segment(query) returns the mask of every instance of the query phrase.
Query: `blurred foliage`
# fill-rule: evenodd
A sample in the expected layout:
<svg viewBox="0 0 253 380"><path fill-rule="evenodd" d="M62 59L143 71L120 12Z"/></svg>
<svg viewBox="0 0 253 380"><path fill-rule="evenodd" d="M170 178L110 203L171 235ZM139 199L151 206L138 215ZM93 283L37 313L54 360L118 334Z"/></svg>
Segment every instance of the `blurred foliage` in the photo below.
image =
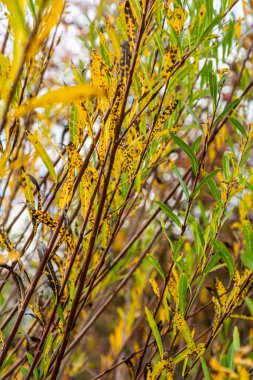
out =
<svg viewBox="0 0 253 380"><path fill-rule="evenodd" d="M0 288L0 379L146 379L251 379L253 372L253 303L252 296L253 274L253 169L252 165L253 127L252 121L253 69L253 1L124 0L99 2L52 0L1 0L0 113L0 216ZM71 38L72 47L81 46L80 51L73 56L66 50Z"/></svg>

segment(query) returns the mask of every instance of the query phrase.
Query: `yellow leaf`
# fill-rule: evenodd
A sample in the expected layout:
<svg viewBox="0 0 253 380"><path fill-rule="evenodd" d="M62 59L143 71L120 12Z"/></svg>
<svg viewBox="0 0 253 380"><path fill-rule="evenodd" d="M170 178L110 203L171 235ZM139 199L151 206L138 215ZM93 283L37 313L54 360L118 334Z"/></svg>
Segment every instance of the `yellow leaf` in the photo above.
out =
<svg viewBox="0 0 253 380"><path fill-rule="evenodd" d="M155 279L151 278L150 277L149 282L151 285L154 292L159 299L160 297L160 292L157 282L156 283Z"/></svg>
<svg viewBox="0 0 253 380"><path fill-rule="evenodd" d="M37 35L34 37L32 42L27 53L27 58L28 60L32 58L39 50L39 49L45 40L49 35L54 26L57 25L60 20L61 15L64 7L64 0L51 0L50 2L49 0L49 5L41 20L40 21L39 29Z"/></svg>
<svg viewBox="0 0 253 380"><path fill-rule="evenodd" d="M5 343L3 334L1 330L0 331L0 343L3 347L4 343Z"/></svg>
<svg viewBox="0 0 253 380"><path fill-rule="evenodd" d="M164 371L167 375L167 380L173 380L174 362L172 357L168 357L168 356L165 352L163 359L156 363L152 372L152 380L155 380L159 378Z"/></svg>
<svg viewBox="0 0 253 380"><path fill-rule="evenodd" d="M200 14L199 15L201 23L202 22L206 12L206 7L204 3L202 3L200 10Z"/></svg>
<svg viewBox="0 0 253 380"><path fill-rule="evenodd" d="M107 20L106 25L106 29L110 40L113 48L117 57L121 56L120 55L120 45L116 37L117 37L117 32L116 34L115 28L114 28L109 20Z"/></svg>
<svg viewBox="0 0 253 380"><path fill-rule="evenodd" d="M10 23L14 31L15 35L19 37L22 42L26 41L28 34L29 30L27 25L25 21L25 16L24 9L25 1L23 0L13 0L11 1L7 0L3 0L3 3L7 8L10 13Z"/></svg>
<svg viewBox="0 0 253 380"><path fill-rule="evenodd" d="M6 233L2 227L0 230L0 247L4 247L8 253L8 260L16 260L20 258L20 253L17 252L15 248L10 241Z"/></svg>
<svg viewBox="0 0 253 380"><path fill-rule="evenodd" d="M79 172L81 168L83 164L83 163L82 159L78 151L73 143L69 143L69 144L66 149L68 154L70 163L71 163Z"/></svg>
<svg viewBox="0 0 253 380"><path fill-rule="evenodd" d="M86 98L97 96L104 96L106 92L101 89L94 87L90 85L78 85L76 86L67 86L54 90L48 92L47 94L27 100L16 110L15 115L17 117L21 117L35 108L42 107L46 107L61 103L64 105L79 101Z"/></svg>
<svg viewBox="0 0 253 380"><path fill-rule="evenodd" d="M22 171L22 183L24 190L26 200L28 204L35 208L35 203L33 191L33 187L30 179L26 173L24 169Z"/></svg>
<svg viewBox="0 0 253 380"><path fill-rule="evenodd" d="M59 208L63 210L65 207L70 201L72 196L74 184L74 167L71 165L69 165L66 182L63 185L60 195L59 204Z"/></svg>
<svg viewBox="0 0 253 380"><path fill-rule="evenodd" d="M27 136L29 140L33 145L33 146L42 160L46 166L53 179L56 184L57 182L57 176L52 163L47 153L41 144L38 140L31 132L27 131L26 132Z"/></svg>
<svg viewBox="0 0 253 380"><path fill-rule="evenodd" d="M235 35L238 40L241 36L241 18L239 18L236 23L235 26Z"/></svg>
<svg viewBox="0 0 253 380"><path fill-rule="evenodd" d="M179 312L175 314L174 319L176 326L184 338L187 344L187 346L188 348L195 347L195 343L192 336L190 329L188 325L181 314Z"/></svg>
<svg viewBox="0 0 253 380"><path fill-rule="evenodd" d="M52 218L49 214L49 213L38 210L31 209L31 214L40 222L44 224L54 231L56 229L58 222ZM61 239L69 249L71 251L73 251L74 245L74 241L70 230L65 229L62 225L59 232Z"/></svg>
<svg viewBox="0 0 253 380"><path fill-rule="evenodd" d="M240 370L239 375L240 379L243 380L250 380L250 375L246 368L242 367Z"/></svg>
<svg viewBox="0 0 253 380"><path fill-rule="evenodd" d="M176 45L175 47L170 47L166 52L164 55L165 63L166 61L166 65L164 68L163 66L162 75L165 77L169 76L175 63L177 59L177 57L178 49Z"/></svg>
<svg viewBox="0 0 253 380"><path fill-rule="evenodd" d="M226 294L226 290L222 282L217 278L216 281L215 285L217 292L219 296L220 303L222 307L222 312L225 312L226 308L226 301L227 299Z"/></svg>

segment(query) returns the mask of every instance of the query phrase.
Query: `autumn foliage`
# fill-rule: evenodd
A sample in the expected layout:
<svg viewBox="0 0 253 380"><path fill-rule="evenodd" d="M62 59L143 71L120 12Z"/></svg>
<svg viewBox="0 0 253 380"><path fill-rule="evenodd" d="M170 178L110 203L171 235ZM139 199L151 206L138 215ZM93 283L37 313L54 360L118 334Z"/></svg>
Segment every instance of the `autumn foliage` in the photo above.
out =
<svg viewBox="0 0 253 380"><path fill-rule="evenodd" d="M253 6L252 1L172 0L102 0L98 2L61 0L2 0L0 38L0 290L0 379L128 379L132 380L185 379L205 380L236 379L251 380L253 373L253 298L253 168L252 163L253 129L252 97L253 93ZM73 56L66 50L69 40L80 49Z"/></svg>

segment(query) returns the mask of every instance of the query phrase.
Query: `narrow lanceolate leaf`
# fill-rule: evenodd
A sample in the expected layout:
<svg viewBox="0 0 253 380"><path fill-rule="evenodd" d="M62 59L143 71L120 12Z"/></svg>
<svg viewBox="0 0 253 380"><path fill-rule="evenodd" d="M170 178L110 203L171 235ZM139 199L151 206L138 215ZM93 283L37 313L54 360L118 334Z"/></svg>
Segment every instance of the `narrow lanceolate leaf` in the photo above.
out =
<svg viewBox="0 0 253 380"><path fill-rule="evenodd" d="M217 92L218 94L217 85L217 77L215 73L214 73L212 69L209 73L209 80L210 92L213 99L215 106L217 102Z"/></svg>
<svg viewBox="0 0 253 380"><path fill-rule="evenodd" d="M159 201L156 201L156 202L165 214L167 216L175 222L178 226L179 227L181 228L181 223L179 219L173 212L169 207L169 206Z"/></svg>
<svg viewBox="0 0 253 380"><path fill-rule="evenodd" d="M12 275L18 291L19 299L21 305L24 299L25 293L25 287L23 283L22 279L18 273L16 273L16 272L13 268L6 264L0 264L0 268L4 268L9 271Z"/></svg>
<svg viewBox="0 0 253 380"><path fill-rule="evenodd" d="M220 256L224 261L229 271L232 276L234 275L235 265L234 260L231 254L228 250L224 244L214 239L212 242L215 249Z"/></svg>
<svg viewBox="0 0 253 380"><path fill-rule="evenodd" d="M177 176L178 179L182 187L182 189L187 199L189 199L189 192L187 187L177 167L173 164L172 165L173 170Z"/></svg>
<svg viewBox="0 0 253 380"><path fill-rule="evenodd" d="M213 178L210 178L208 183L207 184L216 202L219 202L221 200L221 196L217 186L216 183Z"/></svg>
<svg viewBox="0 0 253 380"><path fill-rule="evenodd" d="M33 1L34 0L28 0L28 6L34 19L36 19L36 12L35 7Z"/></svg>
<svg viewBox="0 0 253 380"><path fill-rule="evenodd" d="M45 268L45 273L47 277L49 285L56 297L60 290L60 286L59 281L52 264L51 261L52 260L49 260L46 265ZM42 260L45 254L47 249L46 245L42 242L40 241L37 245L37 249L40 261Z"/></svg>
<svg viewBox="0 0 253 380"><path fill-rule="evenodd" d="M185 273L182 273L180 276L178 288L179 300L179 305L182 316L183 315L185 314L186 301L187 291L187 277Z"/></svg>
<svg viewBox="0 0 253 380"><path fill-rule="evenodd" d="M13 1L3 0L3 4L7 6L9 12L12 20L15 20L15 24L14 22L12 22L12 26L15 34L19 34L19 38L23 38L22 39L24 42L28 36L29 30L28 26L25 19L24 9L20 3L20 1L14 0Z"/></svg>
<svg viewBox="0 0 253 380"><path fill-rule="evenodd" d="M222 164L224 175L226 180L228 181L231 175L230 168L230 156L229 152L225 152L223 155L222 160Z"/></svg>
<svg viewBox="0 0 253 380"><path fill-rule="evenodd" d="M68 86L60 88L56 90L50 90L47 94L27 100L16 110L15 115L17 117L21 117L36 108L41 108L52 106L60 103L64 105L81 101L87 98L96 97L101 97L105 95L105 91L103 89L99 88L89 85L78 85L76 86Z"/></svg>
<svg viewBox="0 0 253 380"><path fill-rule="evenodd" d="M185 106L188 111L199 126L203 132L203 128L200 121L194 111L190 106L185 103Z"/></svg>
<svg viewBox="0 0 253 380"><path fill-rule="evenodd" d="M135 375L134 370L134 366L131 360L129 359L125 361L126 365L128 369L129 374L129 378L130 380L134 380Z"/></svg>
<svg viewBox="0 0 253 380"><path fill-rule="evenodd" d="M187 323L181 313L179 313L179 312L175 314L174 319L176 326L185 340L187 344L187 348L190 348L195 347L195 343L193 338L189 327Z"/></svg>
<svg viewBox="0 0 253 380"><path fill-rule="evenodd" d="M191 147L195 155L196 155L199 149L199 148L202 138L201 134L200 136L198 136L194 142L193 141L192 147Z"/></svg>
<svg viewBox="0 0 253 380"><path fill-rule="evenodd" d="M200 191L205 185L210 183L210 179L212 179L212 177L216 175L220 170L221 169L217 169L215 170L206 176L196 188L192 195L193 200L198 195Z"/></svg>
<svg viewBox="0 0 253 380"><path fill-rule="evenodd" d="M32 183L30 179L26 173L24 169L22 169L22 183L26 200L26 202L34 208L35 208L35 200L33 192L33 188Z"/></svg>
<svg viewBox="0 0 253 380"><path fill-rule="evenodd" d="M66 149L68 154L69 160L74 167L75 167L79 172L81 168L83 163L82 159L78 151L73 143L71 141L67 147Z"/></svg>
<svg viewBox="0 0 253 380"><path fill-rule="evenodd" d="M177 58L178 49L177 46L173 47L174 46L170 46L166 51L163 57L166 63L167 64L163 67L162 74L163 77L169 77L174 65L175 65Z"/></svg>
<svg viewBox="0 0 253 380"><path fill-rule="evenodd" d="M38 192L38 208L41 209L42 205L40 190L40 187L38 183L34 177L26 173L24 169L22 169L22 184L24 191L25 196L28 207L28 210L32 220L33 228L33 234L35 235L37 231L38 222L32 215L30 211L32 209L30 208L35 209L35 202L34 191L33 193L34 187L32 186L35 186Z"/></svg>
<svg viewBox="0 0 253 380"><path fill-rule="evenodd" d="M31 132L27 131L26 132L27 136L29 140L32 144L39 156L42 160L47 168L51 176L55 183L57 183L57 176L50 158L49 157L46 151L38 140Z"/></svg>
<svg viewBox="0 0 253 380"><path fill-rule="evenodd" d="M220 258L219 254L218 253L217 251L211 258L208 262L204 270L204 276L206 276L211 272L218 262Z"/></svg>
<svg viewBox="0 0 253 380"><path fill-rule="evenodd" d="M231 116L228 117L229 120L236 129L246 138L247 138L247 134L243 126L239 121L239 120Z"/></svg>
<svg viewBox="0 0 253 380"><path fill-rule="evenodd" d="M158 259L150 254L149 254L146 256L147 258L151 263L163 279L165 280L165 276L162 268L161 267L159 262Z"/></svg>
<svg viewBox="0 0 253 380"><path fill-rule="evenodd" d="M32 216L42 223L49 227L51 230L55 230L58 224L58 222L52 218L49 214L49 213L38 210L31 209L31 212ZM74 245L74 241L72 236L71 231L66 229L62 226L60 229L59 234L61 238L61 239L69 249L71 251L73 251Z"/></svg>
<svg viewBox="0 0 253 380"><path fill-rule="evenodd" d="M150 310L146 307L145 306L145 310L148 322L152 332L157 344L157 348L158 347L161 359L163 359L163 355L164 353L162 341L157 325Z"/></svg>
<svg viewBox="0 0 253 380"><path fill-rule="evenodd" d="M30 174L27 173L27 175L32 184L34 185L37 191L38 201L38 209L40 210L42 207L42 202L40 190L40 186L36 179Z"/></svg>
<svg viewBox="0 0 253 380"><path fill-rule="evenodd" d="M174 365L174 361L172 357L169 357L167 353L165 353L163 359L157 362L154 366L152 373L152 380L157 380L162 377L161 376L163 373L166 374L166 379L169 380L173 380Z"/></svg>
<svg viewBox="0 0 253 380"><path fill-rule="evenodd" d="M130 2L127 0L125 3L125 10L126 28L128 37L130 45L130 49L132 53L133 52L136 39L136 21L135 19L132 11Z"/></svg>
<svg viewBox="0 0 253 380"><path fill-rule="evenodd" d="M165 109L159 118L157 123L159 126L163 124L173 112L176 108L178 104L179 101L177 100L170 102L169 105L167 105Z"/></svg>
<svg viewBox="0 0 253 380"><path fill-rule="evenodd" d="M3 228L0 228L0 247L4 247L8 253L8 260L12 260L17 259L21 256L20 255L16 250L12 243L10 241L6 232Z"/></svg>
<svg viewBox="0 0 253 380"><path fill-rule="evenodd" d="M70 201L72 197L73 190L74 184L74 177L75 179L74 172L74 167L71 165L69 165L66 181L63 185L60 195L59 202L59 208L62 210L67 206Z"/></svg>
<svg viewBox="0 0 253 380"><path fill-rule="evenodd" d="M153 290L153 291L158 298L159 300L160 298L160 290L158 285L155 279L154 278L150 278L149 281L150 284Z"/></svg>
<svg viewBox="0 0 253 380"><path fill-rule="evenodd" d="M221 20L221 16L219 14L218 17L217 15L205 30L201 36L198 43L199 44L211 33L213 29Z"/></svg>
<svg viewBox="0 0 253 380"><path fill-rule="evenodd" d="M237 99L236 99L229 104L224 110L216 119L214 123L214 125L217 125L223 118L223 117L227 115L239 104L240 100L238 97Z"/></svg>
<svg viewBox="0 0 253 380"><path fill-rule="evenodd" d="M128 41L123 41L121 44L121 48L120 67L121 79L123 84L126 85L129 72L131 63L131 56L130 45Z"/></svg>
<svg viewBox="0 0 253 380"><path fill-rule="evenodd" d="M202 357L200 358L201 362L203 371L205 378L205 380L211 380L211 379L208 367L206 362L204 358Z"/></svg>
<svg viewBox="0 0 253 380"><path fill-rule="evenodd" d="M170 132L170 134L175 143L186 153L190 160L193 172L195 175L196 176L198 172L198 162L196 156L189 145L186 144L182 139Z"/></svg>
<svg viewBox="0 0 253 380"><path fill-rule="evenodd" d="M245 238L246 248L242 255L242 260L245 265L251 270L253 270L253 230L251 224L247 221L244 227L244 236Z"/></svg>

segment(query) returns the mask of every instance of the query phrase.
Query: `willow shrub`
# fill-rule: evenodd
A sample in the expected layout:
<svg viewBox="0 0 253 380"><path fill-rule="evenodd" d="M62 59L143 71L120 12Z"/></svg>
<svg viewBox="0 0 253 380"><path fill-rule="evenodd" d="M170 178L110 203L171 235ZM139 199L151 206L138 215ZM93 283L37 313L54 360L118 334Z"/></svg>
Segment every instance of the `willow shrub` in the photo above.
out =
<svg viewBox="0 0 253 380"><path fill-rule="evenodd" d="M0 238L1 296L0 301L1 379L183 379L250 379L252 375L253 303L252 299L253 261L252 90L253 84L252 1L170 1L152 0L102 1L96 5L80 3L79 17L89 23L89 28L79 31L83 47L76 61L69 57L64 64L58 60L58 73L63 67L68 73L64 82L58 78L54 61L67 10L74 6L73 2L60 0L1 0L2 32L0 61L1 131L1 223ZM95 12L94 20L89 19L90 6Z"/></svg>

